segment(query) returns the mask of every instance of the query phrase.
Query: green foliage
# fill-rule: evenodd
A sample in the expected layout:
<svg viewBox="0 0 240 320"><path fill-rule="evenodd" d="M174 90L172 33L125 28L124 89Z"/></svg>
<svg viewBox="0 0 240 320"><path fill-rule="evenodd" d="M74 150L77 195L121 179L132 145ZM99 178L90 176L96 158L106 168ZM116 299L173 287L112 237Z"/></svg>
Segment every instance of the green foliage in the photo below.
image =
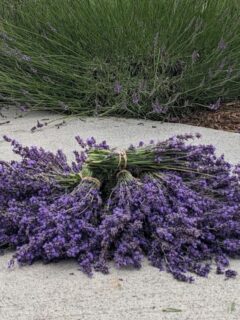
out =
<svg viewBox="0 0 240 320"><path fill-rule="evenodd" d="M33 109L42 110L64 111L81 115L120 115L158 119L165 119L178 116L195 108L206 107L217 108L220 101L230 101L239 97L240 67L240 2L235 0L50 0L14 0L0 3L1 18L0 23L0 103L10 105L27 106Z"/></svg>

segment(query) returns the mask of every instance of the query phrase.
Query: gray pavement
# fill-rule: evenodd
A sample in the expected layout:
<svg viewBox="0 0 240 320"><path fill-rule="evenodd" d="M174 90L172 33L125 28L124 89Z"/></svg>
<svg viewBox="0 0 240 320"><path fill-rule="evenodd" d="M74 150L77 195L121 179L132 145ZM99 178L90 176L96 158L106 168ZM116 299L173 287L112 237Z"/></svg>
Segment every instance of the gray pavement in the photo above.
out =
<svg viewBox="0 0 240 320"><path fill-rule="evenodd" d="M212 272L207 279L203 278L196 278L195 284L187 284L175 281L171 275L153 268L145 261L143 267L140 271L130 270L118 270L113 266L108 276L97 273L90 279L78 271L75 261L68 261L45 265L37 263L32 266L20 268L16 266L12 271L7 268L7 264L13 252L0 257L0 320L111 320L222 320L240 320L240 275L234 280L226 280ZM111 145L121 148L127 147L131 143L143 140L147 142L151 139L164 139L174 134L194 132L200 132L203 136L199 143L211 143L216 146L218 154L224 153L227 160L233 163L240 163L240 134L231 133L179 124L173 124L139 120L110 118L100 119L88 118L84 120L76 118L67 120L65 125L57 129L56 125L62 121L59 116L41 112L31 113L22 118L15 118L15 112L3 112L8 119L0 118L0 159L14 159L8 144L2 140L2 135L6 134L18 140L25 145L38 145L54 151L61 147L71 158L71 151L78 147L73 137L78 134L85 138L93 135L98 140L106 139ZM29 132L37 120L46 119L56 120L42 130L33 133ZM231 267L240 272L240 261L232 261ZM1 125L6 119L11 123Z"/></svg>

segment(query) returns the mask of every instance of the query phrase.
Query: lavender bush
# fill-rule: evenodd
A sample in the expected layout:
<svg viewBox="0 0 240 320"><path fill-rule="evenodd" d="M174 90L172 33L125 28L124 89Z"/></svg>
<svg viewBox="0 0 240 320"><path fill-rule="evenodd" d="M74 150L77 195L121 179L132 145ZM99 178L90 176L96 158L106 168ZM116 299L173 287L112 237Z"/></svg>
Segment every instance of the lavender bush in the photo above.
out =
<svg viewBox="0 0 240 320"><path fill-rule="evenodd" d="M14 152L21 156L21 161L0 162L0 247L4 249L10 247L16 250L10 265L15 261L22 265L41 260L46 263L59 261L61 259L76 259L81 270L91 276L93 270L109 273L108 262L113 261L117 267L140 268L143 257L147 257L151 264L161 270L165 270L179 280L190 282L194 280L193 274L206 277L214 265L217 274L225 274L226 278L236 277L236 271L229 269L229 258L240 258L240 173L239 166L234 167L225 161L223 156L217 158L213 146L193 145L188 142L195 137L187 134L172 137L164 141L157 142L151 141L146 145L142 142L125 150L111 149L105 141L98 144L93 137L84 141L78 136L76 137L81 149L75 152L76 161L69 165L65 154L60 150L55 154L36 147L24 147L8 137L4 139L12 144Z"/></svg>
<svg viewBox="0 0 240 320"><path fill-rule="evenodd" d="M164 120L175 118L200 108L218 109L223 102L239 99L240 43L239 31L240 23L240 3L235 0L206 0L202 1L182 0L118 0L114 1L104 0L99 1L95 0L37 0L2 0L0 4L1 21L0 26L0 105L16 106L21 109L47 110L84 115L119 115L131 117L140 117Z"/></svg>

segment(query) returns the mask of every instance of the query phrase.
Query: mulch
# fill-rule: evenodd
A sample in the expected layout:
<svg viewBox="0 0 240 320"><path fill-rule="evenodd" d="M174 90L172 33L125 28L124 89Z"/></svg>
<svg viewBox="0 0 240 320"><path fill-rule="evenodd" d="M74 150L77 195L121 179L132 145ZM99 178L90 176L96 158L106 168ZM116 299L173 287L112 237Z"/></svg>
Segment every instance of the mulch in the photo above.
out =
<svg viewBox="0 0 240 320"><path fill-rule="evenodd" d="M205 127L233 132L240 133L240 102L233 102L231 103L227 103L221 106L217 111L207 110L203 110L195 112L188 116L183 117L180 122L186 124Z"/></svg>

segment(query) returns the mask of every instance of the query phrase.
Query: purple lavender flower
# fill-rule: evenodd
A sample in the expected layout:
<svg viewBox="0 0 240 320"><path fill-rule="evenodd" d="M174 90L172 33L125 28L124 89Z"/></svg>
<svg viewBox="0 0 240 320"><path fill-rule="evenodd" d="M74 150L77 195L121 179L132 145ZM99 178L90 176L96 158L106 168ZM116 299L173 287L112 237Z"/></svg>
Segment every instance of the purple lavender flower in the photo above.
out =
<svg viewBox="0 0 240 320"><path fill-rule="evenodd" d="M140 99L139 94L135 92L132 94L132 101L134 105L135 103L135 105L139 103Z"/></svg>
<svg viewBox="0 0 240 320"><path fill-rule="evenodd" d="M59 106L65 111L69 110L69 106L65 103L63 101L59 101Z"/></svg>
<svg viewBox="0 0 240 320"><path fill-rule="evenodd" d="M196 63L200 57L200 55L195 49L192 54L192 63Z"/></svg>
<svg viewBox="0 0 240 320"><path fill-rule="evenodd" d="M36 125L35 127L34 125L30 130L32 133L36 131L37 129Z"/></svg>
<svg viewBox="0 0 240 320"><path fill-rule="evenodd" d="M121 154L109 148L105 140L98 144L92 136L85 142L79 137L75 138L85 150L74 152L76 160L71 166L62 150L52 153L36 147L24 147L14 139L4 136L4 140L11 143L14 152L21 157L20 161L0 161L0 247L10 246L16 249L15 259L21 264L30 264L37 260L48 262L72 258L76 260L83 271L90 275L93 269L107 273L109 260L113 260L117 267L129 266L139 268L145 254L152 265L161 270L165 270L173 275L177 280L190 282L194 281L192 273L205 277L211 272L212 261L216 261L216 272L229 278L236 277L236 272L229 269L229 258L240 256L240 165L234 167L225 161L223 156L216 156L214 147L210 145L194 145L187 142L192 139L201 135L184 134L174 136L168 139L147 145L140 142L138 147L131 147ZM128 170L121 170L122 159Z"/></svg>
<svg viewBox="0 0 240 320"><path fill-rule="evenodd" d="M13 39L9 37L7 33L5 32L0 32L0 38L5 41L12 41Z"/></svg>
<svg viewBox="0 0 240 320"><path fill-rule="evenodd" d="M226 58L224 58L221 62L220 66L219 64L219 69L222 70L223 70L224 67L226 63Z"/></svg>
<svg viewBox="0 0 240 320"><path fill-rule="evenodd" d="M118 182L116 186L112 191L111 196L108 200L106 208L106 215L100 226L100 232L102 239L101 247L102 247L100 258L101 265L106 271L106 265L108 257L112 257L116 265L120 267L132 266L138 269L141 265L141 261L143 257L143 250L146 245L143 232L143 225L144 217L143 208L140 204L145 196L141 191L141 185L128 171L124 170L118 174Z"/></svg>
<svg viewBox="0 0 240 320"><path fill-rule="evenodd" d="M37 74L38 73L37 69L36 69L32 67L30 67L30 69L33 74Z"/></svg>
<svg viewBox="0 0 240 320"><path fill-rule="evenodd" d="M89 147L93 147L96 143L96 141L94 137L90 137L92 138L87 138L86 142Z"/></svg>
<svg viewBox="0 0 240 320"><path fill-rule="evenodd" d="M41 123L40 122L40 121L38 119L36 127L39 128L41 128L45 125Z"/></svg>
<svg viewBox="0 0 240 320"><path fill-rule="evenodd" d="M5 135L4 134L3 139L7 142L11 142L13 140L11 138Z"/></svg>
<svg viewBox="0 0 240 320"><path fill-rule="evenodd" d="M215 111L219 109L221 105L221 98L219 98L214 104L210 104L208 107L209 109Z"/></svg>
<svg viewBox="0 0 240 320"><path fill-rule="evenodd" d="M22 61L30 62L32 59L30 56L24 54L23 53L20 57Z"/></svg>
<svg viewBox="0 0 240 320"><path fill-rule="evenodd" d="M50 30L54 33L58 32L57 31L56 28L55 28L51 25L52 24L48 22L47 24Z"/></svg>
<svg viewBox="0 0 240 320"><path fill-rule="evenodd" d="M120 94L122 90L122 86L119 81L116 81L114 85L114 91L116 94Z"/></svg>
<svg viewBox="0 0 240 320"><path fill-rule="evenodd" d="M75 138L77 142L81 147L85 149L87 145L85 141L79 136L76 136Z"/></svg>
<svg viewBox="0 0 240 320"><path fill-rule="evenodd" d="M223 38L221 38L218 44L218 49L222 51L226 49L227 47L227 45Z"/></svg>
<svg viewBox="0 0 240 320"><path fill-rule="evenodd" d="M235 278L237 276L237 272L233 270L226 270L225 273L225 275L227 279L231 278Z"/></svg>
<svg viewBox="0 0 240 320"><path fill-rule="evenodd" d="M41 259L46 262L69 258L74 258L77 260L81 270L91 276L92 266L98 257L100 250L99 234L97 227L100 216L100 209L102 201L98 190L99 186L95 185L95 180L83 180L78 187L69 194L65 194L48 206L44 205L39 207L35 223L37 229L35 234L29 236L28 242L16 251L15 257L20 264L31 264L35 261Z"/></svg>
<svg viewBox="0 0 240 320"><path fill-rule="evenodd" d="M167 110L166 107L160 104L158 99L156 99L155 102L152 103L152 110L154 113L161 114L165 114Z"/></svg>

